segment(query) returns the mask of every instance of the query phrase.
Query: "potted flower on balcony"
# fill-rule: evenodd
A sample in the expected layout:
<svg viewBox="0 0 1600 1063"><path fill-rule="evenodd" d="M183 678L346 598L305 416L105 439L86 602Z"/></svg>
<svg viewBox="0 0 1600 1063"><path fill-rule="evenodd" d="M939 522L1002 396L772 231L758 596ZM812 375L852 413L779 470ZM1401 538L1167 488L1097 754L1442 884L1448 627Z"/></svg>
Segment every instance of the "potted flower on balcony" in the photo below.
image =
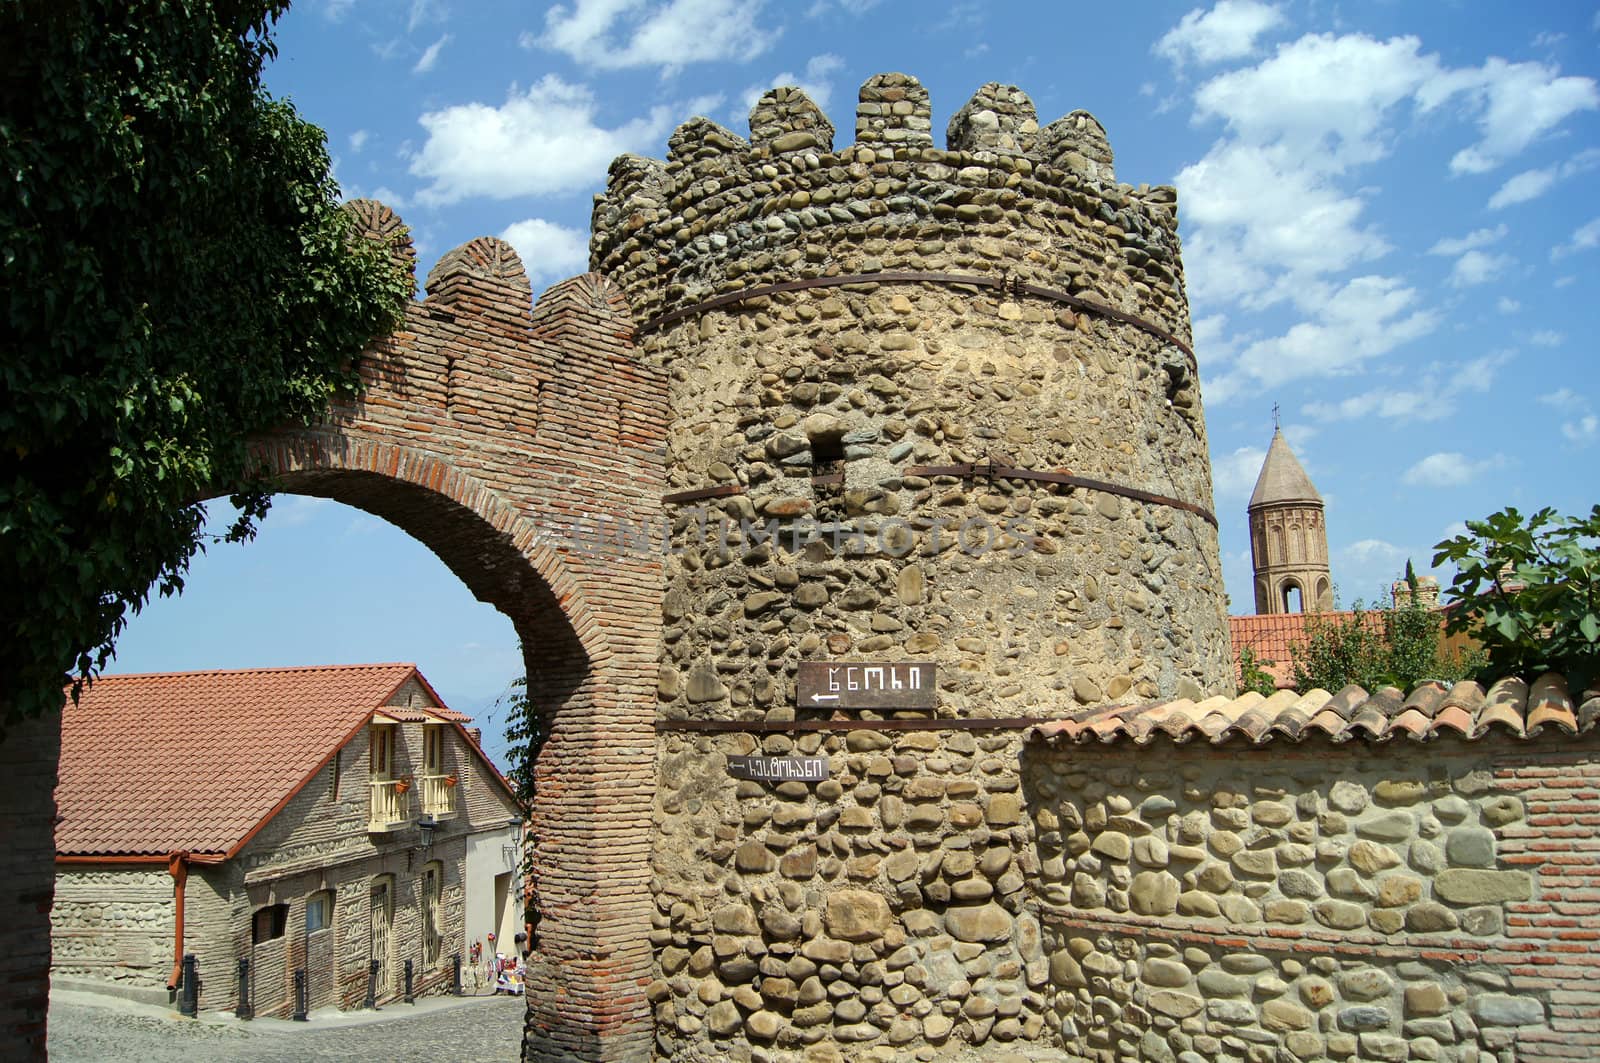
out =
<svg viewBox="0 0 1600 1063"><path fill-rule="evenodd" d="M448 774L443 777L443 785L449 789L458 785L458 777L454 774Z"/></svg>
<svg viewBox="0 0 1600 1063"><path fill-rule="evenodd" d="M395 794L405 794L411 787L411 778L407 776L399 779L396 783L394 788Z"/></svg>

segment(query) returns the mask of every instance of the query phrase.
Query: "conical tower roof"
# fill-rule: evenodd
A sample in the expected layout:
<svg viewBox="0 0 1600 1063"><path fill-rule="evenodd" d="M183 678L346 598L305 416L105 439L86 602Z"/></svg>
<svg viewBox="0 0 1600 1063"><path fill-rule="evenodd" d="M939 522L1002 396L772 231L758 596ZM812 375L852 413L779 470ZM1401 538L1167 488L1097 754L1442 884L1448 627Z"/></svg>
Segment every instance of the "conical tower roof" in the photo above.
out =
<svg viewBox="0 0 1600 1063"><path fill-rule="evenodd" d="M1280 430L1276 429L1250 500L1248 508L1253 509L1262 505L1289 502L1306 502L1322 504L1323 500L1293 453Z"/></svg>

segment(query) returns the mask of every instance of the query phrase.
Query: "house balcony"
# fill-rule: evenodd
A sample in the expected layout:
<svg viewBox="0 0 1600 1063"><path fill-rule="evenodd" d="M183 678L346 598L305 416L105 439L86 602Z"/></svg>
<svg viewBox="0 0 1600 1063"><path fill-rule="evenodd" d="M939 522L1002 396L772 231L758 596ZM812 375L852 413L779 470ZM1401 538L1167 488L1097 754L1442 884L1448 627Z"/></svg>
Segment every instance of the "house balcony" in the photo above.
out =
<svg viewBox="0 0 1600 1063"><path fill-rule="evenodd" d="M419 780L421 789L422 814L436 819L454 816L457 810L457 777L453 775L438 774L421 776Z"/></svg>
<svg viewBox="0 0 1600 1063"><path fill-rule="evenodd" d="M382 833L397 830L410 824L410 798L409 787L401 779L375 779L370 781L370 808L368 828L369 833Z"/></svg>

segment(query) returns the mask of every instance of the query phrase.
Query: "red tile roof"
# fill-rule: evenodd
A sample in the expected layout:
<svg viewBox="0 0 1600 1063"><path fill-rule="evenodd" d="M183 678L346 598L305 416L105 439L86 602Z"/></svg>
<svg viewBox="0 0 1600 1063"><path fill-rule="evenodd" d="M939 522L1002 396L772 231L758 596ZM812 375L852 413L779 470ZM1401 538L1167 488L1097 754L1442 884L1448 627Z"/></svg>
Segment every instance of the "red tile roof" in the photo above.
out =
<svg viewBox="0 0 1600 1063"><path fill-rule="evenodd" d="M1407 697L1393 687L1370 694L1354 683L1335 694L1317 688L1304 694L1282 689L1268 699L1252 692L1233 698L1218 696L1197 703L1188 699L1152 705L1096 707L1065 719L1040 724L1031 729L1028 736L1056 743L1129 740L1143 746L1162 734L1179 743L1199 738L1217 745L1234 738L1257 746L1278 738L1295 742L1319 734L1338 744L1357 737L1380 742L1399 736L1422 742L1446 734L1472 740L1498 731L1520 738L1532 738L1547 729L1568 735L1589 734L1600 721L1600 689L1589 689L1574 699L1563 676L1549 672L1530 685L1520 678L1499 679L1486 692L1475 682L1465 681L1449 686L1436 682L1424 683Z"/></svg>
<svg viewBox="0 0 1600 1063"><path fill-rule="evenodd" d="M230 853L289 798L413 675L420 676L412 663L102 676L63 710L56 841L58 855L156 855L177 851L220 855ZM456 723L468 718L447 709L438 715Z"/></svg>

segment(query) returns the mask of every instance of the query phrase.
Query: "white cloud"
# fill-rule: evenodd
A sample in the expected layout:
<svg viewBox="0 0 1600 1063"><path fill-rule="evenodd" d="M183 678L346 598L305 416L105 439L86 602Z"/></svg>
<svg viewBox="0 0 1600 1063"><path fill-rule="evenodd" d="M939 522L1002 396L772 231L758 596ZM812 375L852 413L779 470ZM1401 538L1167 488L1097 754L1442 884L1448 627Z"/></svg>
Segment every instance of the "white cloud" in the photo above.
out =
<svg viewBox="0 0 1600 1063"><path fill-rule="evenodd" d="M1391 155L1399 141L1437 130L1446 116L1464 120L1474 163L1499 165L1574 113L1600 104L1593 79L1562 76L1555 66L1490 60L1480 66L1450 68L1412 36L1382 40L1356 33L1323 33L1280 44L1265 59L1210 77L1194 93L1194 123L1221 122L1222 132L1202 157L1181 169L1175 179L1184 206L1186 271L1195 318L1218 322L1207 343L1211 370L1206 378L1206 400L1213 405L1296 380L1357 373L1371 361L1438 328L1441 312L1423 303L1412 284L1370 266L1393 249L1368 207L1378 188L1361 172ZM1488 249L1508 234L1502 225L1437 240L1432 253L1455 258L1451 281L1459 287L1488 283L1515 266L1514 259ZM1300 320L1273 326L1278 335L1223 336L1223 325L1273 307L1298 313ZM1179 47L1171 34L1156 49ZM1390 397L1391 410L1411 400Z"/></svg>
<svg viewBox="0 0 1600 1063"><path fill-rule="evenodd" d="M1496 307L1497 311L1503 314L1509 314L1517 312L1521 308L1521 304L1518 300L1505 296L1500 296L1496 303Z"/></svg>
<svg viewBox="0 0 1600 1063"><path fill-rule="evenodd" d="M1506 180L1487 202L1490 209L1501 209L1537 198L1550 189L1556 182L1557 174L1554 167L1521 172Z"/></svg>
<svg viewBox="0 0 1600 1063"><path fill-rule="evenodd" d="M443 47L451 41L451 35L447 33L425 49L412 70L413 74L427 73L435 67Z"/></svg>
<svg viewBox="0 0 1600 1063"><path fill-rule="evenodd" d="M370 138L371 134L368 130L360 129L351 134L348 139L350 150L354 153L360 153Z"/></svg>
<svg viewBox="0 0 1600 1063"><path fill-rule="evenodd" d="M591 185L619 153L644 150L668 131L676 108L659 105L648 115L609 129L596 125L596 101L588 87L570 84L551 74L524 91L513 86L502 107L473 102L423 114L418 121L428 133L427 141L411 160L410 173L432 181L416 198L429 205L447 205L472 196L496 198L569 192Z"/></svg>
<svg viewBox="0 0 1600 1063"><path fill-rule="evenodd" d="M1529 342L1537 346L1552 348L1561 346L1565 340L1565 335L1559 331L1551 330L1540 330L1533 333L1529 338Z"/></svg>
<svg viewBox="0 0 1600 1063"><path fill-rule="evenodd" d="M1311 402L1304 407L1305 415L1324 422L1355 420L1370 417L1417 422L1433 422L1449 416L1455 411L1455 400L1464 393L1485 393L1492 385L1497 370L1512 358L1508 352L1502 352L1484 356L1456 365L1434 364L1422 375L1417 387L1408 390L1389 386L1369 390L1335 402Z"/></svg>
<svg viewBox="0 0 1600 1063"><path fill-rule="evenodd" d="M807 62L803 76L787 72L776 74L766 82L753 84L747 87L740 98L745 110L733 116L737 122L747 118L750 110L769 89L781 86L799 87L821 109L826 110L832 95L832 86L829 78L844 67L844 60L837 55L826 53L811 57Z"/></svg>
<svg viewBox="0 0 1600 1063"><path fill-rule="evenodd" d="M1381 130L1388 111L1414 96L1439 71L1437 57L1419 55L1420 42L1411 36L1380 41L1361 35L1322 35L1309 35L1279 47L1275 55L1257 65L1223 74L1204 84L1196 94L1197 118L1221 117L1237 137L1249 143L1280 143L1309 164L1331 172L1382 157L1388 150Z"/></svg>
<svg viewBox="0 0 1600 1063"><path fill-rule="evenodd" d="M1390 277L1362 276L1340 287L1323 289L1310 319L1295 324L1284 334L1250 343L1240 354L1232 370L1209 383L1214 386L1221 380L1224 396L1275 387L1295 379L1344 375L1359 371L1366 362L1434 330L1438 323L1437 313L1417 306L1416 292ZM1211 386L1206 395L1211 401Z"/></svg>
<svg viewBox="0 0 1600 1063"><path fill-rule="evenodd" d="M1600 418L1595 415L1588 400L1568 388L1563 387L1554 392L1539 396L1539 401L1574 418L1561 424L1562 436L1575 445L1584 446L1600 438Z"/></svg>
<svg viewBox="0 0 1600 1063"><path fill-rule="evenodd" d="M1467 287L1488 283L1503 274L1515 262L1510 256L1494 254L1479 250L1471 250L1462 255L1456 262L1452 270L1450 282L1455 287Z"/></svg>
<svg viewBox="0 0 1600 1063"><path fill-rule="evenodd" d="M1258 37L1284 23L1284 17L1277 7L1252 0L1221 0L1208 12L1197 8L1189 12L1156 43L1153 52L1179 66L1187 60L1208 64L1244 57L1254 51Z"/></svg>
<svg viewBox="0 0 1600 1063"><path fill-rule="evenodd" d="M323 17L331 22L340 22L347 15L355 0L323 0L321 7Z"/></svg>
<svg viewBox="0 0 1600 1063"><path fill-rule="evenodd" d="M500 234L500 238L511 244L519 255L536 291L545 285L584 272L588 262L588 233L562 226L540 218L530 218L513 223Z"/></svg>
<svg viewBox="0 0 1600 1063"><path fill-rule="evenodd" d="M1504 465L1504 459L1498 456L1475 462L1459 452L1436 452L1420 460L1405 472L1402 478L1405 484L1417 486L1449 487L1465 485L1486 472Z"/></svg>
<svg viewBox="0 0 1600 1063"><path fill-rule="evenodd" d="M1600 434L1600 418L1593 414L1585 414L1576 420L1563 424L1562 429L1563 436L1571 442L1580 445L1585 445L1595 440Z"/></svg>
<svg viewBox="0 0 1600 1063"><path fill-rule="evenodd" d="M1360 565L1370 565L1376 563L1392 563L1402 559L1408 554L1404 548L1380 539L1370 538L1349 543L1338 552L1341 558Z"/></svg>
<svg viewBox="0 0 1600 1063"><path fill-rule="evenodd" d="M419 26L429 22L444 22L446 18L443 8L437 5L434 0L412 0L407 18L407 32L414 32Z"/></svg>
<svg viewBox="0 0 1600 1063"><path fill-rule="evenodd" d="M1214 495L1226 498L1244 498L1251 492L1260 473L1266 454L1263 448L1241 447L1229 454L1214 458L1212 464Z"/></svg>
<svg viewBox="0 0 1600 1063"><path fill-rule="evenodd" d="M756 24L762 9L762 0L669 0L655 5L644 0L575 0L571 5L553 5L546 13L545 33L541 36L524 35L523 41L561 52L580 64L603 70L656 66L672 72L691 63L717 61L749 61L771 48L779 33Z"/></svg>
<svg viewBox="0 0 1600 1063"><path fill-rule="evenodd" d="M1442 103L1444 98L1462 91L1482 109L1477 121L1483 136L1477 145L1459 151L1449 162L1453 173L1484 173L1517 154L1575 112L1600 107L1600 90L1593 79L1573 76L1560 77L1556 67L1536 62L1512 63L1493 56L1480 68L1455 71L1435 82L1426 103Z"/></svg>
<svg viewBox="0 0 1600 1063"><path fill-rule="evenodd" d="M387 186L380 185L369 194L369 198L375 199L389 206L394 209L398 209L404 206L406 201L402 195Z"/></svg>
<svg viewBox="0 0 1600 1063"><path fill-rule="evenodd" d="M1535 199L1544 194L1560 180L1569 178L1600 166L1600 149L1586 149L1559 165L1521 172L1508 179L1491 197L1488 203L1489 209L1499 209Z"/></svg>
<svg viewBox="0 0 1600 1063"><path fill-rule="evenodd" d="M1415 391L1381 388L1345 398L1336 403L1316 402L1308 404L1304 409L1307 415L1323 421L1352 420L1373 416L1383 419L1404 419L1416 421L1434 421L1446 415L1448 409L1434 396Z"/></svg>
<svg viewBox="0 0 1600 1063"><path fill-rule="evenodd" d="M1600 216L1575 229L1568 243L1552 248L1552 259L1559 259L1571 254L1600 246ZM1571 278L1562 278L1567 283L1571 283ZM1562 282L1558 281L1558 286L1565 286Z"/></svg>
<svg viewBox="0 0 1600 1063"><path fill-rule="evenodd" d="M1427 253L1433 255L1455 256L1467 251L1493 244L1507 235L1508 229L1506 225L1502 224L1492 229L1486 228L1475 230L1463 237L1441 239L1430 248Z"/></svg>

